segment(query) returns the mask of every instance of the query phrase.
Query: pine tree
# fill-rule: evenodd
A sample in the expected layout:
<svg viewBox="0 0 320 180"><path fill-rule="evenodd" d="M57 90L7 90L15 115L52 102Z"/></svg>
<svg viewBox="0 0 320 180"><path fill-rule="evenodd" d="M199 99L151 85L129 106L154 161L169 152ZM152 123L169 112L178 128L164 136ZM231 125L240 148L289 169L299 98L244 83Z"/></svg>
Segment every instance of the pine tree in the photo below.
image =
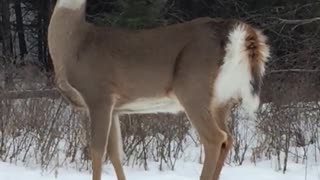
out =
<svg viewBox="0 0 320 180"><path fill-rule="evenodd" d="M122 9L123 13L120 16L117 23L121 26L126 26L130 28L136 29L143 28L149 28L160 25L161 23L161 10L163 9L164 3L162 3L162 0L122 0L120 2Z"/></svg>
<svg viewBox="0 0 320 180"><path fill-rule="evenodd" d="M112 6L113 6L112 11L107 13L100 14L95 16L94 22L97 24L110 26L123 27L133 29L152 28L163 24L164 15L163 11L165 4L165 0L120 0L113 2Z"/></svg>

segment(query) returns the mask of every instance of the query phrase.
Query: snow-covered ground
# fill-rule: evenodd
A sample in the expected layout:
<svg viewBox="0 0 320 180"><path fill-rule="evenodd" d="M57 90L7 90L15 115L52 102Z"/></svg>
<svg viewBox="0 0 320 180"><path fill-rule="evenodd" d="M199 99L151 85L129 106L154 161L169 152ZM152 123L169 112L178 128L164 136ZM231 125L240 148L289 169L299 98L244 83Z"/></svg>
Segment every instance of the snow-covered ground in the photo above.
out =
<svg viewBox="0 0 320 180"><path fill-rule="evenodd" d="M256 166L252 164L246 164L242 166L235 167L231 167L227 165L224 167L220 180L233 180L237 179L250 180L320 180L320 166L310 165L307 168L303 165L291 163L289 164L287 173L277 172L272 169L272 161L265 161L257 164ZM0 180L53 180L57 179L62 180L87 180L91 179L91 172L81 172L71 169L59 169L58 172L54 171L47 171L43 172L39 169L35 169L7 163L0 162ZM153 166L148 172L141 169L125 167L128 180L197 180L200 174L201 169L201 165L196 163L179 163L176 167L176 171L171 171L167 170L162 172L157 170L157 167ZM104 167L103 180L116 179L112 166L109 164Z"/></svg>
<svg viewBox="0 0 320 180"><path fill-rule="evenodd" d="M308 160L302 163L302 147L298 149L293 148L290 150L287 170L285 174L280 171L275 171L277 165L275 158L272 160L262 160L255 165L250 160L251 155L250 150L255 146L258 141L260 136L255 134L255 124L252 122L241 120L237 130L239 139L250 146L246 154L244 164L240 166L232 165L225 165L222 172L220 180L320 180L320 176L319 145L316 146L310 145L306 149L308 150L307 157ZM36 147L34 153L29 153L26 163L21 163L20 161L25 153L20 153L21 155L12 160L18 162L18 164L3 162L0 159L0 180L87 180L91 180L91 171L79 171L72 167L82 165L80 160L73 164L62 164L64 157L63 150L66 146L63 140L61 140L58 147L60 155L54 157L57 161L53 160L48 170L42 171L39 164L41 157L37 155ZM168 170L165 164L163 165L164 171L159 171L159 162L155 163L150 162L152 158L148 162L149 171L145 171L143 167L131 167L125 166L125 172L128 180L199 180L202 165L197 162L200 156L200 150L198 145L197 147L192 139L196 140L194 130L189 133L193 138L187 137L184 145L185 149L183 155L178 160L174 171ZM104 166L103 176L102 180L117 180L111 163ZM63 167L63 168L51 170L53 166ZM299 164L295 163L296 158L299 157ZM10 144L6 147L16 148ZM70 116L70 111L67 111L67 117ZM305 136L312 132L304 132ZM283 156L281 156L281 163L283 163ZM295 154L299 151L298 156ZM7 143L11 143L10 139ZM29 152L33 152L31 149Z"/></svg>
<svg viewBox="0 0 320 180"><path fill-rule="evenodd" d="M250 161L250 153L248 152L243 165L239 166L226 164L223 169L220 180L320 180L320 163L314 155L316 149L312 148L314 146L310 146L308 153L308 160L301 164L301 157L298 164L293 161L295 156L290 156L286 173L284 174L280 171L276 171L277 167L276 158L272 156L272 160L258 160L256 165ZM196 146L188 137L186 143L188 145L181 158L179 158L175 166L175 170L171 171L165 164L163 165L164 171L159 171L159 162L148 161L148 166L149 170L145 171L143 167L132 166L125 166L125 172L128 180L199 180L200 172L201 174L202 165L196 162L199 160L200 154L199 147ZM22 163L18 161L19 164L3 162L0 161L0 180L83 180L91 180L91 171L80 171L65 164L58 169L54 168L55 160L46 171L42 171L38 164L30 160L30 163ZM109 163L104 166L103 176L102 180L116 180L115 173L111 164ZM240 129L249 129L244 127ZM282 158L281 163L283 163L283 156ZM59 148L63 149L63 145ZM316 157L320 157L318 153ZM57 161L61 162L62 160Z"/></svg>

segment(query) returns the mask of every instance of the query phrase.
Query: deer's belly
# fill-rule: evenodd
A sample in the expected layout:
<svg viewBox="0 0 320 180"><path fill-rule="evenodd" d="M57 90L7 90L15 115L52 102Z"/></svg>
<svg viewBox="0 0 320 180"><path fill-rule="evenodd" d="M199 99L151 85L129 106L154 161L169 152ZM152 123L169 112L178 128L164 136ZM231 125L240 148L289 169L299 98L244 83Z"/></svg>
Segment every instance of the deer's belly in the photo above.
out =
<svg viewBox="0 0 320 180"><path fill-rule="evenodd" d="M166 97L162 97L164 98L144 98L138 99L134 101L123 105L115 109L117 111L121 114L140 114L159 113L168 113L175 114L180 112L183 111L183 108L177 100L172 98Z"/></svg>

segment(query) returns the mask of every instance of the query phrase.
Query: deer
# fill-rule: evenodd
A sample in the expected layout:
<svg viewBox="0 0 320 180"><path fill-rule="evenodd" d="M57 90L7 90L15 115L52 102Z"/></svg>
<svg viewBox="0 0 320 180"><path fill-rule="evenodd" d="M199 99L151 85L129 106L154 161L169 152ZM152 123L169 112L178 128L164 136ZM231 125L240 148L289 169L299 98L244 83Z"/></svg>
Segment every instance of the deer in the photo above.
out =
<svg viewBox="0 0 320 180"><path fill-rule="evenodd" d="M108 156L113 166L118 180L127 180L122 164L123 154L119 117L125 114L176 113L184 113L197 132L204 149L205 156L199 180L218 180L225 160L233 142L232 137L227 127L227 121L232 107L238 104L253 118L260 106L260 96L261 86L270 54L270 47L267 36L259 29L241 20L206 17L200 17L189 21L147 29L134 30L121 27L101 27L88 22L85 19L87 0L58 0L51 17L48 29L48 45L53 64L55 77L55 84L59 92L74 108L82 110L87 113L90 120L90 150L92 165L92 180L101 180L104 157Z"/></svg>

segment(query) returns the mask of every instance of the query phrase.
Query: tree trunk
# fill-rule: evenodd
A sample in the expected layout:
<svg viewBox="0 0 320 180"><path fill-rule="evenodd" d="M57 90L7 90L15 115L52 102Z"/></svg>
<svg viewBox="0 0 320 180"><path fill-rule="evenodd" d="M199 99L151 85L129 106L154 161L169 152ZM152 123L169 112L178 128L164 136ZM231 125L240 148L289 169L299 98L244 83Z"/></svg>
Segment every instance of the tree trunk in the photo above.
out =
<svg viewBox="0 0 320 180"><path fill-rule="evenodd" d="M49 56L47 37L47 30L49 23L51 7L51 2L49 1L42 1L39 3L38 12L38 39L37 37L38 45L38 58L42 65L43 65L44 69L46 72L50 72L53 68L52 62L50 61Z"/></svg>
<svg viewBox="0 0 320 180"><path fill-rule="evenodd" d="M2 35L3 53L6 56L12 56L13 52L12 37L11 33L10 18L10 4L9 0L2 0L1 8L2 14L1 13L2 18L1 31Z"/></svg>
<svg viewBox="0 0 320 180"><path fill-rule="evenodd" d="M2 41L3 47L2 52L3 50L4 64L5 69L4 74L4 89L12 89L13 87L13 76L11 71L10 73L13 57L13 48L11 31L10 16L10 1L8 0L2 0L1 9L2 15L1 13L2 21L1 25Z"/></svg>
<svg viewBox="0 0 320 180"><path fill-rule="evenodd" d="M23 58L27 53L27 47L25 39L24 28L22 13L21 6L21 1L19 0L15 0L14 9L15 9L16 21L16 29L18 33L19 45L20 53L20 57Z"/></svg>

